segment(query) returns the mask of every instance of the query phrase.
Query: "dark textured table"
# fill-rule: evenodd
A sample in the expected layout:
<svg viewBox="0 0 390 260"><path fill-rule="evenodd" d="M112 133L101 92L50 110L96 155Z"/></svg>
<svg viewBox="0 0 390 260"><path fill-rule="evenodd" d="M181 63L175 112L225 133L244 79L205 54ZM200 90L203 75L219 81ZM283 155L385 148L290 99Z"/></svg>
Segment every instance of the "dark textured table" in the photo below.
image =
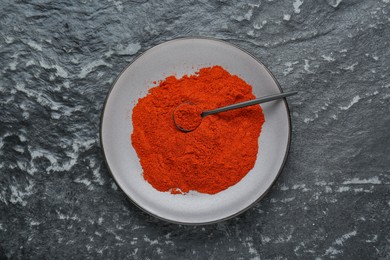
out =
<svg viewBox="0 0 390 260"><path fill-rule="evenodd" d="M195 259L390 259L390 0L254 1L85 1L2 0L0 6L0 259ZM291 150L285 169L267 196L244 214L218 224L203 226L182 226L166 223L149 216L130 203L114 183L105 166L99 142L99 120L104 99L115 78L129 62L152 46L177 37L198 35L214 37L237 45L249 51L268 65L285 91L298 90L300 95L290 99L293 130Z"/></svg>

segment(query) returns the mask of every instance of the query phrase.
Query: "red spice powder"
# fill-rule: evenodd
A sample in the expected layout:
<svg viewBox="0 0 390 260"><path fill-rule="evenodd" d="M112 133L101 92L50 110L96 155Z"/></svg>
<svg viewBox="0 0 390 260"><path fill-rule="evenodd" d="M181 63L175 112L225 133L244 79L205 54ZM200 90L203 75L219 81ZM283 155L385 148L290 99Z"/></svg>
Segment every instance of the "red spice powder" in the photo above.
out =
<svg viewBox="0 0 390 260"><path fill-rule="evenodd" d="M184 104L179 105L174 111L173 115L176 126L180 129L184 131L192 131L196 129L201 123L202 121L202 117L201 115L202 111L200 111L198 107L194 104L186 103L182 103Z"/></svg>
<svg viewBox="0 0 390 260"><path fill-rule="evenodd" d="M175 125L173 121L173 113L176 108L183 103L194 103L200 111L208 110L256 98L252 93L252 87L239 77L231 74L218 65L213 67L203 68L194 75L185 76L179 79L173 76L168 77L150 90L144 98L140 98L133 110L132 118L133 122L133 132L131 136L132 145L136 151L143 169L143 177L156 189L163 192L168 191L173 194L184 193L194 190L203 193L214 194L224 190L240 181L254 166L258 151L258 140L264 120L264 116L260 105L252 106L211 115L204 118L199 126L193 132L181 132Z"/></svg>

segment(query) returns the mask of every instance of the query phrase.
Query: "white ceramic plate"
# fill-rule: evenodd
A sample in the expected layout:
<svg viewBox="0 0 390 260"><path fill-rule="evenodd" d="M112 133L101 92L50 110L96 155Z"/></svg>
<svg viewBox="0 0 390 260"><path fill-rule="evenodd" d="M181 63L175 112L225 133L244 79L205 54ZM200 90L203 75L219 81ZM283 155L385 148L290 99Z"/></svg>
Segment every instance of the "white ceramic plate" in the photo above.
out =
<svg viewBox="0 0 390 260"><path fill-rule="evenodd" d="M108 167L118 185L134 203L147 212L157 217L171 222L185 224L204 224L217 222L234 216L246 210L266 194L280 173L284 165L289 149L291 130L289 110L285 99L262 104L265 121L259 141L259 151L255 166L239 183L219 193L211 195L194 192L186 195L173 195L167 192L159 192L143 179L141 166L136 153L131 144L130 137L133 130L131 116L132 110L139 98L145 96L149 88L156 86L152 82L162 80L173 74L179 77L185 74L191 74L203 67L215 65L220 65L232 74L238 75L253 87L253 92L257 97L280 93L281 89L276 80L262 63L246 52L234 46L221 41L207 38L182 38L163 43L150 49L136 59L122 72L113 85L106 99L101 120L101 142Z"/></svg>

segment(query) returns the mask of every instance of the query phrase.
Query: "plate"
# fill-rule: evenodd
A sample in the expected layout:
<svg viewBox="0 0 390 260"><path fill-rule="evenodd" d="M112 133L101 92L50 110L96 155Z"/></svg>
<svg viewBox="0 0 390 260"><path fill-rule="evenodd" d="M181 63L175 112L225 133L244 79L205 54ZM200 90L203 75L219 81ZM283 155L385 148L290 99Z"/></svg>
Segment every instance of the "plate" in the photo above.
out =
<svg viewBox="0 0 390 260"><path fill-rule="evenodd" d="M155 86L154 82L165 79L169 75L180 77L186 74L192 74L201 68L216 65L220 65L232 74L237 75L253 86L253 92L257 97L281 93L281 88L268 69L257 59L242 49L222 41L208 38L181 38L162 43L150 49L141 55L125 68L113 84L105 101L101 119L100 138L107 166L117 184L131 200L135 204L145 211L154 216L170 222L184 224L206 224L218 222L235 216L252 206L265 195L277 178L283 168L289 149L291 133L290 113L285 99L262 104L265 120L259 140L259 150L255 166L241 181L225 190L213 195L191 192L185 195L176 195L155 190L142 176L143 171L136 153L131 144L130 137L133 130L131 116L132 110L139 98L145 96L150 88Z"/></svg>

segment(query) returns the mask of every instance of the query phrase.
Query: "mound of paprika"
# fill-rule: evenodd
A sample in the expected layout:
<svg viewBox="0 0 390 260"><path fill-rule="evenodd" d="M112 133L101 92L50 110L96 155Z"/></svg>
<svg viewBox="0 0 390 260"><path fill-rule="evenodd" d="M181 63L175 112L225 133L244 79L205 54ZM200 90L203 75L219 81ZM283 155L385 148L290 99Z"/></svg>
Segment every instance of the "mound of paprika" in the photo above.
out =
<svg viewBox="0 0 390 260"><path fill-rule="evenodd" d="M181 132L174 124L172 115L175 109L183 103L193 103L202 111L209 110L255 98L252 92L252 87L239 77L231 74L220 66L203 68L193 75L186 75L179 79L173 76L169 76L155 87L151 88L146 96L139 99L133 110L132 118L133 124L133 132L131 136L132 145L136 151L143 169L143 177L156 189L163 192L169 191L173 194L186 193L192 190L209 194L214 194L224 190L240 181L253 167L256 161L258 150L258 140L265 119L260 105L253 106L224 112L205 117L197 128L191 132Z"/></svg>

